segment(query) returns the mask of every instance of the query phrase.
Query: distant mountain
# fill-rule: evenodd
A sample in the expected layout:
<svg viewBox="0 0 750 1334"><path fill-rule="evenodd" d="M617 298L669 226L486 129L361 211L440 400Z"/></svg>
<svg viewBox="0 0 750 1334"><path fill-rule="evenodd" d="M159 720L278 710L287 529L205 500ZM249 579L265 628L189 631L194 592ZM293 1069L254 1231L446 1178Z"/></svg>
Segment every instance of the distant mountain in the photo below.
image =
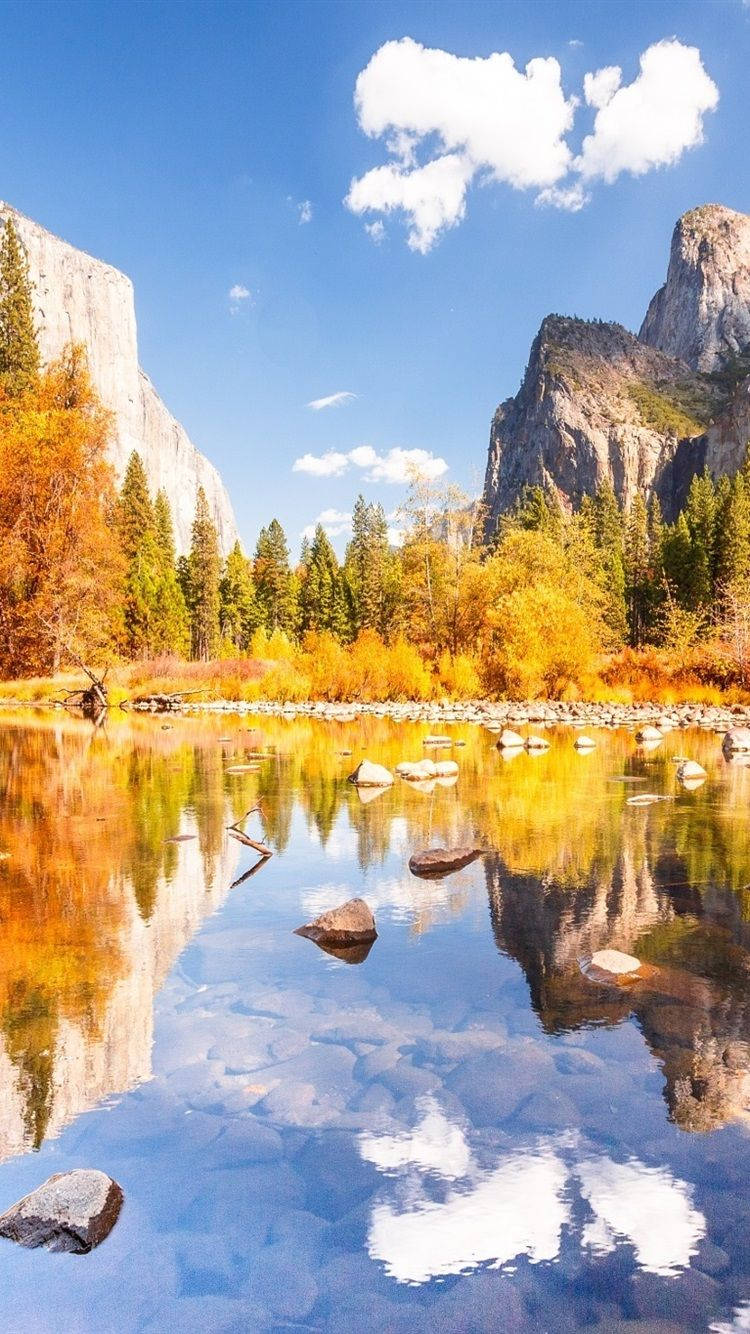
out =
<svg viewBox="0 0 750 1334"><path fill-rule="evenodd" d="M92 378L104 404L114 412L115 428L110 454L119 481L123 476L130 454L135 448L142 456L153 493L163 487L171 503L178 554L188 549L198 487L203 485L218 532L221 548L226 553L238 536L231 502L216 468L198 451L179 422L169 412L138 363L133 285L123 273L71 246L1 201L0 224L11 215L28 254L42 362L54 360L70 340L85 344Z"/></svg>
<svg viewBox="0 0 750 1334"><path fill-rule="evenodd" d="M666 283L653 297L638 337L616 324L554 316L545 318L533 345L519 394L499 405L492 422L484 495L490 531L500 515L513 504L525 484L538 484L556 493L565 507L574 507L607 478L627 506L637 492L658 494L668 517L677 512L693 475L707 464L714 474L735 471L741 463L750 434L750 217L717 205L707 205L685 214L675 226Z"/></svg>

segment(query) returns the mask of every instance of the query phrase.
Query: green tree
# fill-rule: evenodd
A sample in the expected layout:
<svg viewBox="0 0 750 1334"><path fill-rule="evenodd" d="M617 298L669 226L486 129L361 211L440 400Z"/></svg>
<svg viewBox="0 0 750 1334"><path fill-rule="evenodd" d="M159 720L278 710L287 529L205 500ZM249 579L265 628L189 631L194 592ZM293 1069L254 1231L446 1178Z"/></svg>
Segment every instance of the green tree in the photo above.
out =
<svg viewBox="0 0 750 1334"><path fill-rule="evenodd" d="M154 505L158 571L156 595L156 611L157 633L155 649L186 656L190 646L190 638L187 608L178 577L171 509L165 492L159 489Z"/></svg>
<svg viewBox="0 0 750 1334"><path fill-rule="evenodd" d="M713 599L713 581L715 565L716 525L716 491L712 477L706 468L702 474L696 474L692 480L685 508L685 515L691 539L691 560L689 600L691 607L709 609Z"/></svg>
<svg viewBox="0 0 750 1334"><path fill-rule="evenodd" d="M623 516L611 483L606 479L598 488L592 503L592 517L594 538L600 561L600 582L606 597L604 620L615 642L620 644L626 639L627 623L625 599L625 573L623 543Z"/></svg>
<svg viewBox="0 0 750 1334"><path fill-rule="evenodd" d="M387 635L390 609L388 591L392 563L389 545L387 523L382 505L373 503L368 504L360 493L355 502L352 517L352 536L346 550L344 567L349 593L352 636L356 636L363 629L372 629Z"/></svg>
<svg viewBox="0 0 750 1334"><path fill-rule="evenodd" d="M346 639L348 628L347 603L344 588L344 583L336 554L321 524L316 527L304 570L304 577L300 592L300 621L302 630L331 631L338 639Z"/></svg>
<svg viewBox="0 0 750 1334"><path fill-rule="evenodd" d="M188 602L193 657L205 662L215 656L219 650L220 630L220 600L219 587L221 566L216 528L211 518L205 491L201 486L198 491L195 517L192 527L191 551L188 560L187 578L189 595Z"/></svg>
<svg viewBox="0 0 750 1334"><path fill-rule="evenodd" d="M0 381L10 395L17 396L35 382L39 373L40 359L34 324L32 300L32 285L30 281L27 255L10 216L6 221L0 241Z"/></svg>
<svg viewBox="0 0 750 1334"><path fill-rule="evenodd" d="M126 561L124 608L124 624L127 652L132 657L147 656L155 651L159 570L159 554L154 507L151 500L143 461L135 450L130 456L119 497L117 518L121 545Z"/></svg>
<svg viewBox="0 0 750 1334"><path fill-rule="evenodd" d="M252 636L260 621L251 565L243 553L238 540L227 556L219 589L220 597L220 623L222 636L231 642L238 651L243 652L248 649Z"/></svg>
<svg viewBox="0 0 750 1334"><path fill-rule="evenodd" d="M750 481L746 466L736 474L728 485L719 488L718 509L716 520L716 542L715 581L718 589L746 580L750 574Z"/></svg>
<svg viewBox="0 0 750 1334"><path fill-rule="evenodd" d="M299 589L297 581L290 570L289 552L284 531L278 520L273 519L268 527L261 530L256 548L253 572L261 623L270 634L277 629L293 635L297 629Z"/></svg>
<svg viewBox="0 0 750 1334"><path fill-rule="evenodd" d="M641 647L644 641L649 615L652 581L648 518L645 501L639 492L634 498L626 521L625 532L625 548L626 596L630 646Z"/></svg>

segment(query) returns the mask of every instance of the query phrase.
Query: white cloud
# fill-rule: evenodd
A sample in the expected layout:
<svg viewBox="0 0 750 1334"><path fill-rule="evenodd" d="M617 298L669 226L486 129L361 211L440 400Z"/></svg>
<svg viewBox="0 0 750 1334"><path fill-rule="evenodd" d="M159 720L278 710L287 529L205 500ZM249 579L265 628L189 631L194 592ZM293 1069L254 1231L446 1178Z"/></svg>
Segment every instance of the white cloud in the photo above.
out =
<svg viewBox="0 0 750 1334"><path fill-rule="evenodd" d="M605 1156L582 1161L577 1168L582 1194L593 1210L594 1218L583 1230L582 1242L601 1254L614 1251L618 1237L626 1238L633 1244L640 1269L668 1277L687 1267L706 1231L705 1218L693 1206L689 1188L663 1168L647 1166L637 1160L618 1164Z"/></svg>
<svg viewBox="0 0 750 1334"><path fill-rule="evenodd" d="M312 221L313 213L313 206L310 200L304 200L298 205L299 219L299 224L304 225Z"/></svg>
<svg viewBox="0 0 750 1334"><path fill-rule="evenodd" d="M325 408L339 406L351 400L356 399L357 395L350 391L339 391L330 395L312 400L305 405L314 411L319 411Z"/></svg>
<svg viewBox="0 0 750 1334"><path fill-rule="evenodd" d="M365 470L366 480L374 483L403 484L411 482L415 476L430 480L436 480L448 470L449 465L445 460L423 449L403 449L396 446L380 456L372 446L362 445L354 448L346 454L331 450L319 456L308 453L297 459L293 465L293 471L320 477L342 476L351 466Z"/></svg>
<svg viewBox="0 0 750 1334"><path fill-rule="evenodd" d="M302 531L302 537L311 540L314 536L316 527L320 524L328 536L332 538L344 535L350 536L352 528L352 517L351 513L330 508L321 512L312 523L306 526Z"/></svg>
<svg viewBox="0 0 750 1334"><path fill-rule="evenodd" d="M584 75L584 100L596 112L593 129L576 158L568 140L580 100L563 92L560 65L554 58L534 58L520 71L507 52L471 59L423 46L408 37L381 45L357 79L354 99L359 126L369 137L383 139L389 159L352 181L344 204L357 215L402 213L406 219L408 246L424 255L444 233L464 219L470 184L504 183L518 190L535 189L539 203L577 212L589 200L585 182L598 178L611 183L623 170L638 175L656 167L676 163L686 150L702 142L704 115L718 104L718 90L704 69L698 49L673 39L650 46L640 57L640 73L631 84L622 86L622 70L614 65ZM365 225L374 242L383 240L384 225L379 217Z"/></svg>
<svg viewBox="0 0 750 1334"><path fill-rule="evenodd" d="M292 471L306 473L312 476L323 477L339 476L348 470L349 462L348 455L333 451L329 451L319 457L308 453L295 460Z"/></svg>
<svg viewBox="0 0 750 1334"><path fill-rule="evenodd" d="M461 58L443 50L426 48L408 37L382 45L356 80L355 105L360 126L369 137L385 137L393 160L353 181L345 203L355 213L404 211L409 219L409 246L423 253L430 249L440 232L464 218L467 187L476 174L520 188L551 186L568 172L572 155L563 135L571 128L576 98L566 99L562 91L560 66L554 58L531 60L524 71L517 70L509 53L493 53L489 58ZM434 134L443 150L422 166L416 165L416 147Z"/></svg>
<svg viewBox="0 0 750 1334"><path fill-rule="evenodd" d="M252 293L247 287L238 283L229 288L228 296L231 311L236 311L241 303L247 301L252 301Z"/></svg>
<svg viewBox="0 0 750 1334"><path fill-rule="evenodd" d="M654 168L676 163L684 152L703 142L703 116L718 105L718 90L703 66L699 50L673 39L650 46L640 58L640 73L630 85L620 86L621 71L614 66L585 77L585 94L590 104L598 108L593 133L585 138L574 167L586 181L598 177L611 184L624 171L638 176Z"/></svg>
<svg viewBox="0 0 750 1334"><path fill-rule="evenodd" d="M380 244L385 237L385 228L383 222L379 220L376 220L371 223L365 224L364 230L375 244Z"/></svg>

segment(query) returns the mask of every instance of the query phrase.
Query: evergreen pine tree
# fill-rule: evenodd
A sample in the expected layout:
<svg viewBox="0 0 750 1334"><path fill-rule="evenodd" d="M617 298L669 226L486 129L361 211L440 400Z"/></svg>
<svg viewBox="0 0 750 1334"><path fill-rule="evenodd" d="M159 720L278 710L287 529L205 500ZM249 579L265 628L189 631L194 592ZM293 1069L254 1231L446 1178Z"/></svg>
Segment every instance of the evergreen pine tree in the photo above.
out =
<svg viewBox="0 0 750 1334"><path fill-rule="evenodd" d="M692 540L685 513L681 511L675 524L668 527L664 530L663 553L663 563L664 575L668 583L671 595L679 606L685 609L691 609L692 595Z"/></svg>
<svg viewBox="0 0 750 1334"><path fill-rule="evenodd" d="M685 515L691 539L691 560L689 604L692 609L707 608L711 605L713 596L713 577L715 562L716 520L716 494L713 481L707 469L701 475L696 474L692 480L685 508Z"/></svg>
<svg viewBox="0 0 750 1334"><path fill-rule="evenodd" d="M135 450L130 457L120 493L117 510L117 523L121 545L126 561L124 608L124 627L128 654L132 657L146 656L155 651L158 585L159 581L159 555L154 508L150 497L144 465L139 454Z"/></svg>
<svg viewBox="0 0 750 1334"><path fill-rule="evenodd" d="M253 634L259 623L259 615L250 563L243 553L238 540L227 556L220 585L220 622L222 636L231 642L239 652L245 652L248 648Z"/></svg>
<svg viewBox="0 0 750 1334"><path fill-rule="evenodd" d="M628 619L629 641L632 647L641 647L644 641L649 612L651 573L647 509L643 498L639 492L634 498L627 518L625 530L625 551L626 595Z"/></svg>
<svg viewBox="0 0 750 1334"><path fill-rule="evenodd" d="M335 552L323 527L319 524L316 528L305 569L304 581L300 591L300 618L302 630L322 630L329 631L341 639L347 636L347 606L342 576Z"/></svg>
<svg viewBox="0 0 750 1334"><path fill-rule="evenodd" d="M623 523L622 514L611 483L606 479L597 490L592 502L592 517L595 543L599 552L600 568L599 578L605 597L604 619L616 643L622 643L627 637L627 621L625 599L625 576L623 542Z"/></svg>
<svg viewBox="0 0 750 1334"><path fill-rule="evenodd" d="M262 529L257 542L253 572L257 600L261 623L269 633L279 629L291 635L296 631L298 608L298 585L290 570L288 548L284 531L278 520L273 519L267 528Z"/></svg>
<svg viewBox="0 0 750 1334"><path fill-rule="evenodd" d="M10 395L18 395L35 382L39 372L40 358L34 325L32 299L27 256L11 217L6 220L0 243L0 381Z"/></svg>
<svg viewBox="0 0 750 1334"><path fill-rule="evenodd" d="M219 616L220 608L219 585L221 566L216 528L212 520L204 490L201 486L198 491L189 562L189 613L193 656L204 662L215 656L218 652L220 635Z"/></svg>
<svg viewBox="0 0 750 1334"><path fill-rule="evenodd" d="M188 654L190 642L187 607L178 577L171 509L165 492L159 489L154 505L154 513L157 549L158 571L156 598L156 651L170 652L180 655Z"/></svg>
<svg viewBox="0 0 750 1334"><path fill-rule="evenodd" d="M350 633L353 638L363 629L374 629L383 635L387 634L393 608L387 591L391 580L391 565L387 523L381 504L368 504L360 494L354 505L352 520L352 536L345 555L344 574L347 587L346 598L349 604Z"/></svg>
<svg viewBox="0 0 750 1334"><path fill-rule="evenodd" d="M717 592L750 579L750 486L744 469L735 474L728 486L719 487L718 508L716 519L716 537L715 580Z"/></svg>

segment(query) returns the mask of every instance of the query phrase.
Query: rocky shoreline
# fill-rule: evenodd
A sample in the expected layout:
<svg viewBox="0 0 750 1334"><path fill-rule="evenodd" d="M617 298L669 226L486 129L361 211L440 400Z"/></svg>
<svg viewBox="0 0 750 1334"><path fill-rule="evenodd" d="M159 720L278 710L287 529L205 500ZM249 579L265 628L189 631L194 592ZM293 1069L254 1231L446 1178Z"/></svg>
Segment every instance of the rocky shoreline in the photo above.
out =
<svg viewBox="0 0 750 1334"><path fill-rule="evenodd" d="M533 701L521 702L477 700L471 701L347 703L318 701L301 703L224 701L202 702L191 700L180 705L178 711L186 714L215 713L257 714L290 718L309 717L326 721L348 722L363 716L387 717L396 722L471 723L499 731L503 726L532 723L537 727L564 725L576 727L630 728L649 723L663 730L697 726L721 732L734 725L750 724L750 704L712 705L684 703L679 705L594 703L590 702Z"/></svg>

